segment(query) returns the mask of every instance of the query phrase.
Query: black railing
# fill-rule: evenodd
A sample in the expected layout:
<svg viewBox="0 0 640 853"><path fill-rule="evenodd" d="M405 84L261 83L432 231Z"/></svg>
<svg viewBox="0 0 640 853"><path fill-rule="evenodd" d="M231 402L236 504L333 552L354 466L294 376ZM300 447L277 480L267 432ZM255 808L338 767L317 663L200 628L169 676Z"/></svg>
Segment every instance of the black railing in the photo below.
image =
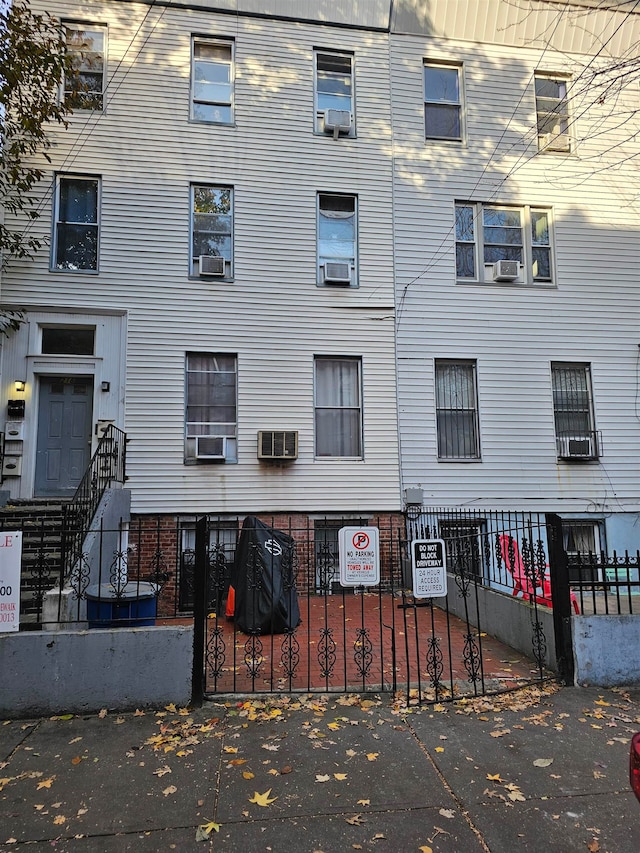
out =
<svg viewBox="0 0 640 853"><path fill-rule="evenodd" d="M580 612L585 615L619 615L640 613L640 550L633 553L626 551L622 554L614 551L612 555L602 553L570 554L568 561L570 583L580 603Z"/></svg>
<svg viewBox="0 0 640 853"><path fill-rule="evenodd" d="M63 507L63 570L65 578L69 576L82 551L83 544L104 493L114 483L124 483L126 467L126 433L112 424L108 424L72 500Z"/></svg>

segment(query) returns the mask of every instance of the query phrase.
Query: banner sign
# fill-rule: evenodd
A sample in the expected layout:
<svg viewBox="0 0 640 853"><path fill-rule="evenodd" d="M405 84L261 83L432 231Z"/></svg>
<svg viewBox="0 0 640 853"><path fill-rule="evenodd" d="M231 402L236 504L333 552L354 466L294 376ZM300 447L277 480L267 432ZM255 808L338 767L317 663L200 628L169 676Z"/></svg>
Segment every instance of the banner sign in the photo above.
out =
<svg viewBox="0 0 640 853"><path fill-rule="evenodd" d="M0 535L0 632L19 631L20 597L21 562L22 548L22 531L11 532L3 531Z"/></svg>

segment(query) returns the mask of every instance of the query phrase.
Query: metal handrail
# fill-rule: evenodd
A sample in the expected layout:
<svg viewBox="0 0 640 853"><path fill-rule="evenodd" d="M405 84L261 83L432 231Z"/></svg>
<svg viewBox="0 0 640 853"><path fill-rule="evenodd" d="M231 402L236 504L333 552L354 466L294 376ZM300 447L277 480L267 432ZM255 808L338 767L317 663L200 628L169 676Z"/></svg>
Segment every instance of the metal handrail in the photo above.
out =
<svg viewBox="0 0 640 853"><path fill-rule="evenodd" d="M84 540L89 530L101 500L107 488L114 482L124 483L126 478L126 433L111 423L106 428L89 463L81 481L71 501L63 507L63 558L62 562L64 578L68 578L81 551Z"/></svg>

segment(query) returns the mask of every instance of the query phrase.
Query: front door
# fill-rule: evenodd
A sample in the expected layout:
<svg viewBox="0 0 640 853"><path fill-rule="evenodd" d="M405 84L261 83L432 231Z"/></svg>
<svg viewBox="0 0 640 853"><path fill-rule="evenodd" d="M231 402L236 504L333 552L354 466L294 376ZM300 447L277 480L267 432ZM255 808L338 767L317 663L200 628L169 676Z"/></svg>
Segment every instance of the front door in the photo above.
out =
<svg viewBox="0 0 640 853"><path fill-rule="evenodd" d="M85 376L57 377L42 376L40 380L35 482L35 495L40 496L72 496L77 488L90 461L92 420L93 378Z"/></svg>

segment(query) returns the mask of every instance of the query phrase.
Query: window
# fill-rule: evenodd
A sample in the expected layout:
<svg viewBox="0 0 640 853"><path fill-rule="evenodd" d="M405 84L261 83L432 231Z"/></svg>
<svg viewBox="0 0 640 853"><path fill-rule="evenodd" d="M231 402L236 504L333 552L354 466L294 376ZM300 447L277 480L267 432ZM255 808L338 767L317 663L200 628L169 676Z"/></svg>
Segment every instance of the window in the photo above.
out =
<svg viewBox="0 0 640 853"><path fill-rule="evenodd" d="M357 286L356 254L357 238L357 197L352 195L339 195L319 193L318 197L317 258L317 281L318 285L339 286Z"/></svg>
<svg viewBox="0 0 640 853"><path fill-rule="evenodd" d="M41 353L46 354L87 355L94 355L95 337L95 327L85 328L76 326L72 327L41 327Z"/></svg>
<svg viewBox="0 0 640 853"><path fill-rule="evenodd" d="M576 582L595 583L602 582L602 559L604 536L604 532L601 528L601 522L578 520L568 520L562 519L563 546L568 558L569 582Z"/></svg>
<svg viewBox="0 0 640 853"><path fill-rule="evenodd" d="M233 189L228 187L196 185L192 187L192 240L191 275L207 275L228 278L233 276ZM220 259L217 261L202 261L203 258Z"/></svg>
<svg viewBox="0 0 640 853"><path fill-rule="evenodd" d="M53 245L52 268L60 270L68 270L89 272L98 270L98 253L99 223L98 219L100 182L98 178L93 178L74 176L62 177L57 178L55 205L55 224Z"/></svg>
<svg viewBox="0 0 640 853"><path fill-rule="evenodd" d="M64 79L64 101L74 110L102 110L105 87L106 57L106 28L85 28L82 24L74 23L63 24L67 55L71 55L72 67L78 73Z"/></svg>
<svg viewBox="0 0 640 853"><path fill-rule="evenodd" d="M461 74L461 66L424 63L425 135L427 139L436 139L462 141L462 109L460 80Z"/></svg>
<svg viewBox="0 0 640 853"><path fill-rule="evenodd" d="M192 61L191 78L192 82L191 105L191 118L196 121L223 124L233 124L234 63L233 58L233 43L220 41L199 39L192 39Z"/></svg>
<svg viewBox="0 0 640 853"><path fill-rule="evenodd" d="M455 206L456 278L488 282L499 281L514 281L518 284L529 283L552 283L551 210L531 207L511 207L468 202L457 202ZM510 270L508 265L495 266L498 261L514 261Z"/></svg>
<svg viewBox="0 0 640 853"><path fill-rule="evenodd" d="M360 358L351 358L315 357L315 451L317 457L341 457L362 458L362 428Z"/></svg>
<svg viewBox="0 0 640 853"><path fill-rule="evenodd" d="M321 133L332 132L336 135L340 133L351 136L355 135L353 96L353 56L349 54L331 52L317 51L315 55L315 107L316 111L315 130ZM328 118L337 118L340 126L330 125L326 122L327 110L338 111L343 115L332 115Z"/></svg>
<svg viewBox="0 0 640 853"><path fill-rule="evenodd" d="M237 462L237 408L236 404L237 360L235 355L191 353L186 356L186 412L185 459L207 462Z"/></svg>
<svg viewBox="0 0 640 853"><path fill-rule="evenodd" d="M480 455L479 444L476 381L476 363L472 361L454 361L436 360L435 366L436 382L436 408L438 451L438 459L477 459Z"/></svg>
<svg viewBox="0 0 640 853"><path fill-rule="evenodd" d="M567 80L550 75L536 74L534 78L535 82L536 112L539 151L564 152L570 152L571 148L567 93Z"/></svg>
<svg viewBox="0 0 640 853"><path fill-rule="evenodd" d="M207 591L207 607L221 618L224 612L223 603L228 593L238 536L238 522L234 519L215 520L210 517L208 527L208 572L206 585ZM184 611L193 611L194 603L195 541L196 537L195 522L187 521L181 528L180 564L179 569L179 610Z"/></svg>
<svg viewBox="0 0 640 853"><path fill-rule="evenodd" d="M599 454L599 444L594 426L590 370L589 364L551 364L554 414L558 458L578 461L597 458Z"/></svg>

